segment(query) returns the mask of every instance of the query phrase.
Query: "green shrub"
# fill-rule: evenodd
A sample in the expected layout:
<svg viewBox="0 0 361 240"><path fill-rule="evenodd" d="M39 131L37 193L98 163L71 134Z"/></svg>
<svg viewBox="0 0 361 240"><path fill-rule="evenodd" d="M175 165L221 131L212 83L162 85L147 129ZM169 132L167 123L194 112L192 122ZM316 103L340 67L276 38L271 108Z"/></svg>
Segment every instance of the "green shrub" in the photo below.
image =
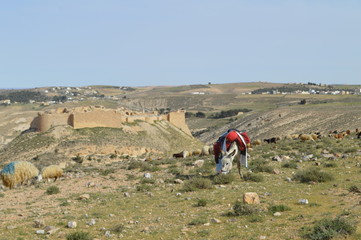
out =
<svg viewBox="0 0 361 240"><path fill-rule="evenodd" d="M141 179L140 183L143 184L154 184L155 183L155 179L151 178L145 178Z"/></svg>
<svg viewBox="0 0 361 240"><path fill-rule="evenodd" d="M0 197L5 197L5 194L4 193L0 193Z"/></svg>
<svg viewBox="0 0 361 240"><path fill-rule="evenodd" d="M201 217L194 219L187 225L202 225L206 223L207 223L207 219L204 217Z"/></svg>
<svg viewBox="0 0 361 240"><path fill-rule="evenodd" d="M91 240L93 239L88 232L78 231L79 232L72 233L67 235L66 238L68 240Z"/></svg>
<svg viewBox="0 0 361 240"><path fill-rule="evenodd" d="M324 167L331 168L337 167L337 164L334 162L325 162L324 165Z"/></svg>
<svg viewBox="0 0 361 240"><path fill-rule="evenodd" d="M183 191L188 192L195 191L198 189L210 189L213 187L212 184L211 180L206 178L195 177L195 178L189 180L184 183L184 186Z"/></svg>
<svg viewBox="0 0 361 240"><path fill-rule="evenodd" d="M243 203L243 202L238 201L234 204L233 209L233 214L236 216L243 216L252 215L260 213L260 209L255 206L256 205L251 205Z"/></svg>
<svg viewBox="0 0 361 240"><path fill-rule="evenodd" d="M199 199L196 204L195 206L199 207L203 207L207 205L208 201L205 199Z"/></svg>
<svg viewBox="0 0 361 240"><path fill-rule="evenodd" d="M297 163L294 161L290 161L285 163L282 165L282 167L287 168L297 169L298 167Z"/></svg>
<svg viewBox="0 0 361 240"><path fill-rule="evenodd" d="M49 195L56 194L60 192L60 189L56 186L51 186L47 188L46 193Z"/></svg>
<svg viewBox="0 0 361 240"><path fill-rule="evenodd" d="M337 218L333 219L323 219L315 223L314 227L312 228L305 228L301 229L301 230L303 237L314 240L327 240L335 238L333 237L341 236L345 237L345 236L353 234L356 230L356 225L352 224L345 219L341 218Z"/></svg>
<svg viewBox="0 0 361 240"><path fill-rule="evenodd" d="M114 232L117 233L122 233L125 229L124 225L122 224L118 225L117 225L110 230Z"/></svg>
<svg viewBox="0 0 361 240"><path fill-rule="evenodd" d="M144 184L140 184L142 185L138 185L136 188L137 191L142 192L148 192L152 190L153 188L153 186L152 185Z"/></svg>
<svg viewBox="0 0 361 240"><path fill-rule="evenodd" d="M216 184L228 184L233 182L235 178L234 175L230 174L220 174L216 175L213 179L213 183Z"/></svg>
<svg viewBox="0 0 361 240"><path fill-rule="evenodd" d="M100 174L100 175L105 176L106 176L110 174L115 173L115 169L104 169L106 170L102 170Z"/></svg>
<svg viewBox="0 0 361 240"><path fill-rule="evenodd" d="M296 173L294 177L294 180L299 181L302 183L319 182L325 182L333 180L333 176L331 174L324 172L323 172L316 168L308 168L310 169L303 170Z"/></svg>
<svg viewBox="0 0 361 240"><path fill-rule="evenodd" d="M143 167L143 166L145 163L141 161L130 161L128 166L127 169L130 170L131 170Z"/></svg>
<svg viewBox="0 0 361 240"><path fill-rule="evenodd" d="M350 192L357 193L361 193L361 189L356 186L357 185L353 185L349 187L348 190Z"/></svg>
<svg viewBox="0 0 361 240"><path fill-rule="evenodd" d="M259 172L265 172L272 173L274 169L273 168L272 166L269 166L267 162L263 160L258 160L251 162L250 167L251 171L256 173Z"/></svg>
<svg viewBox="0 0 361 240"><path fill-rule="evenodd" d="M273 205L269 207L269 211L273 213L278 212L282 212L291 210L291 208L285 205Z"/></svg>
<svg viewBox="0 0 361 240"><path fill-rule="evenodd" d="M260 182L264 181L264 177L262 175L248 172L245 174L243 174L243 179L246 181Z"/></svg>

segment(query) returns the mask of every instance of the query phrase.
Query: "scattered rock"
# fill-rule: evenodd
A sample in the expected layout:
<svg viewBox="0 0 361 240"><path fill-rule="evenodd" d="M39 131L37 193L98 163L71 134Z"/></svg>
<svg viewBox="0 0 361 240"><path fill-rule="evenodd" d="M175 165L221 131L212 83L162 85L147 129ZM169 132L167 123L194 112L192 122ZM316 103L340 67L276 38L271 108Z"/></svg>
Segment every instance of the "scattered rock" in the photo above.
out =
<svg viewBox="0 0 361 240"><path fill-rule="evenodd" d="M266 236L261 236L258 238L262 240L266 239Z"/></svg>
<svg viewBox="0 0 361 240"><path fill-rule="evenodd" d="M282 216L281 215L281 213L280 212L276 212L272 215L276 217Z"/></svg>
<svg viewBox="0 0 361 240"><path fill-rule="evenodd" d="M112 214L109 214L109 217L114 217L116 215Z"/></svg>
<svg viewBox="0 0 361 240"><path fill-rule="evenodd" d="M46 234L50 235L55 233L55 232L59 230L60 229L53 226L46 226L44 229L44 230L46 233Z"/></svg>
<svg viewBox="0 0 361 240"><path fill-rule="evenodd" d="M279 156L277 155L273 157L272 156L272 161L274 161L281 162L282 160L283 159Z"/></svg>
<svg viewBox="0 0 361 240"><path fill-rule="evenodd" d="M193 164L193 166L198 167L203 167L204 163L204 160L196 160Z"/></svg>
<svg viewBox="0 0 361 240"><path fill-rule="evenodd" d="M97 185L93 182L88 182L86 185L88 188L94 187Z"/></svg>
<svg viewBox="0 0 361 240"><path fill-rule="evenodd" d="M42 219L38 219L34 220L34 227L37 228L41 228L45 226L45 221Z"/></svg>
<svg viewBox="0 0 361 240"><path fill-rule="evenodd" d="M300 199L298 202L298 203L304 205L306 205L310 202L306 199Z"/></svg>
<svg viewBox="0 0 361 240"><path fill-rule="evenodd" d="M89 200L90 199L90 195L88 194L84 194L80 195L79 199L82 200Z"/></svg>
<svg viewBox="0 0 361 240"><path fill-rule="evenodd" d="M76 228L77 227L77 223L74 221L69 221L67 225L68 228Z"/></svg>
<svg viewBox="0 0 361 240"><path fill-rule="evenodd" d="M184 181L180 179L176 179L175 178L174 183L179 184L183 184L184 182Z"/></svg>
<svg viewBox="0 0 361 240"><path fill-rule="evenodd" d="M124 192L124 197L130 197L130 193L128 192Z"/></svg>
<svg viewBox="0 0 361 240"><path fill-rule="evenodd" d="M292 182L292 179L290 177L286 177L286 181L288 182Z"/></svg>
<svg viewBox="0 0 361 240"><path fill-rule="evenodd" d="M110 231L105 231L105 237L109 237L108 238L112 237L112 235Z"/></svg>
<svg viewBox="0 0 361 240"><path fill-rule="evenodd" d="M273 169L272 173L273 171L273 175L274 174L278 175L282 172L278 169Z"/></svg>
<svg viewBox="0 0 361 240"><path fill-rule="evenodd" d="M96 223L95 219L91 219L87 224L87 225L92 226L96 224Z"/></svg>
<svg viewBox="0 0 361 240"><path fill-rule="evenodd" d="M211 221L211 223L216 223L217 224L221 223L221 220L214 218L212 218Z"/></svg>
<svg viewBox="0 0 361 240"><path fill-rule="evenodd" d="M6 227L7 230L11 230L16 229L16 226L10 225Z"/></svg>
<svg viewBox="0 0 361 240"><path fill-rule="evenodd" d="M243 195L243 202L247 204L259 204L260 202L260 200L258 194L254 192L248 192Z"/></svg>
<svg viewBox="0 0 361 240"><path fill-rule="evenodd" d="M150 173L145 173L144 176L144 178L151 178L152 177Z"/></svg>
<svg viewBox="0 0 361 240"><path fill-rule="evenodd" d="M176 196L181 196L182 194L178 192L177 194L176 192Z"/></svg>
<svg viewBox="0 0 361 240"><path fill-rule="evenodd" d="M38 230L37 229L36 234L40 235L44 235L45 233L45 231L43 230Z"/></svg>

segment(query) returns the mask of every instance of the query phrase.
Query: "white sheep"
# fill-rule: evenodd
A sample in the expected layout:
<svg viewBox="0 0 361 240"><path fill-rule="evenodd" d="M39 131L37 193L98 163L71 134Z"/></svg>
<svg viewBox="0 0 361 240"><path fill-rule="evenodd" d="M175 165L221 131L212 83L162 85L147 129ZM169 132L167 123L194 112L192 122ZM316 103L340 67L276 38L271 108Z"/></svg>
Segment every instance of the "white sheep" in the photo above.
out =
<svg viewBox="0 0 361 240"><path fill-rule="evenodd" d="M44 179L48 180L52 178L56 179L54 180L55 182L58 178L63 176L63 169L59 167L61 166L55 165L50 165L42 169L41 174L38 175L37 180L40 181L43 179Z"/></svg>
<svg viewBox="0 0 361 240"><path fill-rule="evenodd" d="M19 184L23 184L33 179L39 174L39 170L31 163L26 161L16 161L8 164L4 167L0 173L2 181L4 186L9 187L10 189L14 187Z"/></svg>

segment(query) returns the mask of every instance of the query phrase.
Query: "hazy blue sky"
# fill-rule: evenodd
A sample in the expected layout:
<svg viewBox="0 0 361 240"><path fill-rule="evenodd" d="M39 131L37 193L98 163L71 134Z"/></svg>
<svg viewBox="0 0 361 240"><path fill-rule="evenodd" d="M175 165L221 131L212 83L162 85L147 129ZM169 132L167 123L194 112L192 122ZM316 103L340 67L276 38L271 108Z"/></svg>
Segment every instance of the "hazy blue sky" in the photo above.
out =
<svg viewBox="0 0 361 240"><path fill-rule="evenodd" d="M75 0L48 1L41 0L22 0L17 1L0 1L0 88L21 88L47 86L82 86L100 84L123 86L173 85L262 81L275 82L300 82L361 84L361 1L311 0L265 1L251 0L247 1L237 0Z"/></svg>

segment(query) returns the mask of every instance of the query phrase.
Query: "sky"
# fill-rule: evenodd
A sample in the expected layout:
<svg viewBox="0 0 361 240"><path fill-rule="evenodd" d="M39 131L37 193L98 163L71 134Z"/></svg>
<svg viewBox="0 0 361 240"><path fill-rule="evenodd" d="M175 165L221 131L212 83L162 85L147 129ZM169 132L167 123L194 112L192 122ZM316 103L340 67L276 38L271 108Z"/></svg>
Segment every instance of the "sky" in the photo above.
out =
<svg viewBox="0 0 361 240"><path fill-rule="evenodd" d="M245 82L306 83L310 82L328 84L361 84L361 1L311 0L160 0L65 0L59 1L37 0L0 1L0 88L27 88L51 86L77 86L100 85L127 86L147 86Z"/></svg>

